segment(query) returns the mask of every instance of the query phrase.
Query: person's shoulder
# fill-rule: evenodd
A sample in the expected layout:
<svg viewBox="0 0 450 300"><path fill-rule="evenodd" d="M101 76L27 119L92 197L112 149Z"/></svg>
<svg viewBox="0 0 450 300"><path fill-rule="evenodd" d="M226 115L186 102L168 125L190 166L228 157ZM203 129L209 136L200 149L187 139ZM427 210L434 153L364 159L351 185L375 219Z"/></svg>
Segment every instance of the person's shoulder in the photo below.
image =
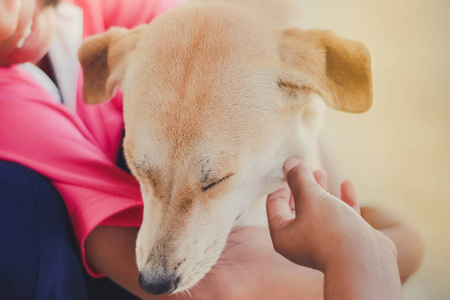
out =
<svg viewBox="0 0 450 300"><path fill-rule="evenodd" d="M101 33L107 30L111 27L116 26L128 28L132 28L139 25L149 23L155 18L170 9L178 5L178 1L174 0L135 0L131 1L123 0L110 0L106 1L96 0L73 0L72 3L83 9L84 21L84 37L87 37L91 35Z"/></svg>

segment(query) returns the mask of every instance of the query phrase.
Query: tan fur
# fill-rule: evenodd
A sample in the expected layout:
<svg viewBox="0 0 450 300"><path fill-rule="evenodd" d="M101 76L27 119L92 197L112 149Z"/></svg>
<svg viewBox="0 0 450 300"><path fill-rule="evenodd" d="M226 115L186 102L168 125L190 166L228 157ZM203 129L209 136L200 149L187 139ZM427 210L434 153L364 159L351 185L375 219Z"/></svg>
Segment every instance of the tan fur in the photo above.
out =
<svg viewBox="0 0 450 300"><path fill-rule="evenodd" d="M366 48L363 44L340 38L335 37L331 32L315 30L304 31L299 29L290 29L283 32L283 41L280 47L282 58L285 62L298 70L302 70L308 78L305 85L321 95L329 106L336 109L349 112L364 112L371 108L372 100L372 80L370 55Z"/></svg>
<svg viewBox="0 0 450 300"><path fill-rule="evenodd" d="M85 77L85 100L90 104L100 103L111 97L115 87L119 84L124 95L125 153L130 168L140 183L144 202L144 220L137 240L137 262L141 272L149 280L163 276L181 276L177 291L188 288L200 280L218 257L225 244L225 238L233 226L257 224L264 219L264 196L283 184L282 164L287 157L295 155L311 162L323 112L323 100L331 107L348 112L361 112L371 108L372 92L369 54L362 44L339 38L327 31L304 31L299 28L299 15L291 1L250 0L210 1L194 0L183 4L146 25L130 31L116 27L104 34L90 38L82 45L79 54Z"/></svg>
<svg viewBox="0 0 450 300"><path fill-rule="evenodd" d="M124 58L124 54L130 51L135 47L140 31L143 27L137 27L130 31L124 28L115 27L109 30L107 33L100 36L91 37L85 40L78 54L80 62L83 67L84 83L84 89L83 94L85 102L89 104L97 104L105 101L109 99L113 96L114 90L122 79L123 69L125 65Z"/></svg>

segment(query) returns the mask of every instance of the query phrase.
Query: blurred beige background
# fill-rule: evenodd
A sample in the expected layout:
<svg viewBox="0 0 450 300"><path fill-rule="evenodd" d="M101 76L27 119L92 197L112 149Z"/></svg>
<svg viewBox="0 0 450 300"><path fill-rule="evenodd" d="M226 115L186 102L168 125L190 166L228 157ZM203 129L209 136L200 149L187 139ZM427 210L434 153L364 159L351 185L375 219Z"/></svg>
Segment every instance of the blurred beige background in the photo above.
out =
<svg viewBox="0 0 450 300"><path fill-rule="evenodd" d="M450 178L450 0L342 0L338 1L324 0L298 0L307 24L312 28L332 29L338 35L365 43L372 54L374 69L374 107L368 112L358 116L329 110L326 132L331 149L344 176L353 180L365 203L377 203L385 207L400 211L416 224L426 243L426 252L421 268L404 286L404 300L443 300L450 299Z"/></svg>

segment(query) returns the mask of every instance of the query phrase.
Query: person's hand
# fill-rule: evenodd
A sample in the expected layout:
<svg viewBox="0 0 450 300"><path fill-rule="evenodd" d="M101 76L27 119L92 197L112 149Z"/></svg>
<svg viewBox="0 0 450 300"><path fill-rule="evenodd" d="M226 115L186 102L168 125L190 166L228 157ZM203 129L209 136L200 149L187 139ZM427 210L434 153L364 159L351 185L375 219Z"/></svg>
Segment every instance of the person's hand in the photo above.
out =
<svg viewBox="0 0 450 300"><path fill-rule="evenodd" d="M18 0L0 0L0 42L14 33L17 27L18 23L21 2Z"/></svg>
<svg viewBox="0 0 450 300"><path fill-rule="evenodd" d="M55 14L55 7L53 4L57 1L31 0L0 0L0 65L10 65L27 62L36 62L40 60L47 51L54 32Z"/></svg>
<svg viewBox="0 0 450 300"><path fill-rule="evenodd" d="M313 268L324 272L327 266L333 258L340 259L344 256L348 257L371 247L375 245L389 249L395 257L396 252L395 247L391 240L380 232L374 229L361 218L354 188L351 182L345 181L341 187L341 200L327 193L324 189L326 185L326 173L320 170L313 173L307 165L297 159L291 158L285 164L284 169L286 178L289 186L279 190L269 195L267 201L267 210L269 222L269 227L275 250L288 259L297 264Z"/></svg>

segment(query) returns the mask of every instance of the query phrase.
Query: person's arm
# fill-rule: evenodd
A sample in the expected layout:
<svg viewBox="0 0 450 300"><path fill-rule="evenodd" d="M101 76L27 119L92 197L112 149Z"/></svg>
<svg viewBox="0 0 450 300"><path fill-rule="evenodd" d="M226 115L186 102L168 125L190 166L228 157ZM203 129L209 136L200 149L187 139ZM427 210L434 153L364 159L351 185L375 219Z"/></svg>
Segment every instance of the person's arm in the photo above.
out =
<svg viewBox="0 0 450 300"><path fill-rule="evenodd" d="M144 299L171 299L190 300L194 299L217 300L232 300L298 299L301 294L303 299L314 300L323 299L323 274L318 271L296 265L290 262L274 251L269 232L267 228L236 228L229 236L227 245L219 260L205 278L187 292L183 292L173 295L154 296L146 293L141 289L138 283L138 272L135 259L135 243L137 228L132 228L105 226L98 226L88 237L85 244L86 250L86 258L91 265L134 294Z"/></svg>
<svg viewBox="0 0 450 300"><path fill-rule="evenodd" d="M339 299L353 300L386 299L401 299L401 292L399 276L396 261L395 251L387 245L385 241L380 241L373 237L366 237L361 239L360 243L365 245L351 245L348 250L340 253L336 252L332 259L327 264L323 272L325 276L324 292L326 300Z"/></svg>
<svg viewBox="0 0 450 300"><path fill-rule="evenodd" d="M380 208L372 207L361 207L361 215L372 227L380 231L391 239L395 244L397 251L397 262L402 283L404 283L419 267L423 256L424 248L424 244L422 239L416 229L407 221L395 213Z"/></svg>
<svg viewBox="0 0 450 300"><path fill-rule="evenodd" d="M89 233L106 219L118 213L133 207L141 206L139 185L133 177L117 167L110 157L103 152L99 144L82 122L77 115L70 112L62 105L53 101L50 95L44 90L25 72L18 67L0 68L0 119L3 123L0 127L0 159L8 160L20 163L38 172L49 179L58 190L65 201L80 248L81 256L84 262L84 240ZM139 215L137 215L133 224L139 227Z"/></svg>
<svg viewBox="0 0 450 300"><path fill-rule="evenodd" d="M350 203L354 195L353 186L346 183L342 186L344 198L350 198L341 200L325 192L323 188L326 184L320 173L313 174L307 165L295 159L289 159L285 165L285 172L289 186L268 196L267 207L270 230L275 250L294 263L319 270L325 274L324 294L326 299L401 299L401 289L400 278L396 261L396 249L391 240L365 222L357 212L357 206ZM290 199L294 201L294 208L289 203Z"/></svg>
<svg viewBox="0 0 450 300"><path fill-rule="evenodd" d="M424 248L424 243L417 230L406 220L397 214L381 208L371 206L359 208L358 203L350 203L355 205L355 209L360 212L362 216L371 226L387 235L394 243L397 249L397 261L402 282L403 283L417 270L420 265L423 256ZM329 180L325 184L324 188L335 196L339 196L339 187L342 177L336 162L329 150L331 148L326 138L322 135L319 140L319 148L320 156L323 167L328 175Z"/></svg>

